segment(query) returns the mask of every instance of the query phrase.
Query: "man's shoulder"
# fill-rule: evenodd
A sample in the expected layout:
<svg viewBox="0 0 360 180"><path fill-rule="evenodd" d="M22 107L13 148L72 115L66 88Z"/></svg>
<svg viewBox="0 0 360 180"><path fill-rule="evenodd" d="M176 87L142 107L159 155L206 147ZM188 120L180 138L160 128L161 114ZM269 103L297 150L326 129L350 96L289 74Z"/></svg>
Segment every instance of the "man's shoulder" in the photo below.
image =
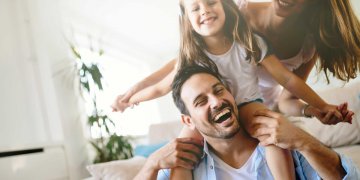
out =
<svg viewBox="0 0 360 180"><path fill-rule="evenodd" d="M170 174L171 170L169 169L160 169L158 172L157 180L169 180L170 178Z"/></svg>

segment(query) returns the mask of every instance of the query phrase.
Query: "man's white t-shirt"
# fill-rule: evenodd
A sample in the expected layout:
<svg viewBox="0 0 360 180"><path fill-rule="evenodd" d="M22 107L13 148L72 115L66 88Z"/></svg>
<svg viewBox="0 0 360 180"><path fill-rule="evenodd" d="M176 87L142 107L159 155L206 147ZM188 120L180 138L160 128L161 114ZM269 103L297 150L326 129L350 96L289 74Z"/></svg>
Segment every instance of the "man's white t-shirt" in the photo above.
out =
<svg viewBox="0 0 360 180"><path fill-rule="evenodd" d="M211 151L209 152L213 158L216 175L216 179L222 180L241 179L256 179L257 177L255 163L258 151L255 149L251 156L249 158L243 166L237 169L230 166L223 161Z"/></svg>

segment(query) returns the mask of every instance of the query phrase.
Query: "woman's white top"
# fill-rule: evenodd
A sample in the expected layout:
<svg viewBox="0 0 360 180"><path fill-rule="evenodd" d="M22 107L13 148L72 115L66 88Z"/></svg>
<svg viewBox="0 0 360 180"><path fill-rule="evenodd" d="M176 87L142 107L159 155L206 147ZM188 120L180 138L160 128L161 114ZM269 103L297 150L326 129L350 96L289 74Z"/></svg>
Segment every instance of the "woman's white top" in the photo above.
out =
<svg viewBox="0 0 360 180"><path fill-rule="evenodd" d="M261 93L264 99L264 104L271 109L277 108L276 107L278 102L279 96L280 96L283 89L283 87L275 80L273 78L265 69L265 68L261 66L257 66L257 72L259 79L259 85ZM312 36L308 35L305 39L303 45L301 49L297 55L291 58L285 59L280 60L280 61L285 67L291 71L293 71L300 67L301 65L306 63L310 61L313 57L315 55L316 49L315 51L315 46L312 40Z"/></svg>

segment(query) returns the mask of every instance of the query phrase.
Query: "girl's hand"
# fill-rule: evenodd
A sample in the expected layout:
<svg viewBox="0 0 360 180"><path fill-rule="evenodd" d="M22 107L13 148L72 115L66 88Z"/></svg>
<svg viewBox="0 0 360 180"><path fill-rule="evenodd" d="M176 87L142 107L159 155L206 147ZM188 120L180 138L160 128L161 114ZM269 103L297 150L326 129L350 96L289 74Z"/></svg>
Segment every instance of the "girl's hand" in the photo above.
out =
<svg viewBox="0 0 360 180"><path fill-rule="evenodd" d="M334 105L327 104L326 106L321 109L321 111L324 116L321 121L323 124L334 125L338 123L343 121L343 119L342 115L338 109L338 107Z"/></svg>
<svg viewBox="0 0 360 180"><path fill-rule="evenodd" d="M134 106L128 102L128 99L130 99L126 97L126 95L122 94L124 95L118 95L115 100L113 104L111 106L113 112L124 112L126 108Z"/></svg>
<svg viewBox="0 0 360 180"><path fill-rule="evenodd" d="M310 114L314 116L318 119L324 124L330 125L334 125L340 122L346 122L351 123L353 112L347 110L347 105L343 104L336 106L328 104L322 110L316 109L318 108L309 107L307 112L304 113L309 114ZM343 111L345 113L340 113Z"/></svg>
<svg viewBox="0 0 360 180"><path fill-rule="evenodd" d="M337 105L337 110L341 113L344 120L343 121L343 122L347 122L351 124L352 124L352 117L354 114L354 112L348 109L348 103L346 102L344 103L343 103L338 106Z"/></svg>

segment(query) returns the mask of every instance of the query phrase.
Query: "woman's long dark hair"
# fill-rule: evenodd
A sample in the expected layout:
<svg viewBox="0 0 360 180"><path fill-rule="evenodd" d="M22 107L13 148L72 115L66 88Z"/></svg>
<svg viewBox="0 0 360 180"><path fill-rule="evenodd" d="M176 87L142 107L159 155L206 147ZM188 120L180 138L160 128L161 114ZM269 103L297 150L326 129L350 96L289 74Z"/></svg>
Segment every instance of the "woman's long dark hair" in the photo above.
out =
<svg viewBox="0 0 360 180"><path fill-rule="evenodd" d="M349 1L350 0L318 0L312 9L309 25L311 33L314 37L316 51L320 61L318 69L319 71L323 70L326 76L328 83L329 81L328 72L332 73L335 77L344 81L348 81L351 79L356 78L360 68L360 23L353 10Z"/></svg>

